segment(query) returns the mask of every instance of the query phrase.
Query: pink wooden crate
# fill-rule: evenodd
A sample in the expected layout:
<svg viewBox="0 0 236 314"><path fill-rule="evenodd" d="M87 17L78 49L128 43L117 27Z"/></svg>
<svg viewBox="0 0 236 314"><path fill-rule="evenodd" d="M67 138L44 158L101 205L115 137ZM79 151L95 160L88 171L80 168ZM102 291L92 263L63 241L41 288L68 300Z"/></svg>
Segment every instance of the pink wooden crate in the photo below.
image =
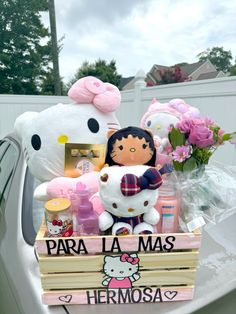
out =
<svg viewBox="0 0 236 314"><path fill-rule="evenodd" d="M38 254L43 292L42 297L43 303L50 305L67 304L113 304L122 303L157 302L189 300L193 298L195 276L201 239L201 232L191 233L159 234L147 235L132 235L119 237L109 236L95 236L63 238L45 238L46 230L44 223L37 236L35 245Z"/></svg>

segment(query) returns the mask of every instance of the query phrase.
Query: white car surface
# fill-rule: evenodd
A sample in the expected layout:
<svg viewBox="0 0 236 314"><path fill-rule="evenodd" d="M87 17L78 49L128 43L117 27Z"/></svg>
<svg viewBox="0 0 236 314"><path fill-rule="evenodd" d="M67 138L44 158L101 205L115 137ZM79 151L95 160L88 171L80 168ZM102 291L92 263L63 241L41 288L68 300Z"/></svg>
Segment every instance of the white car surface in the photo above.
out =
<svg viewBox="0 0 236 314"><path fill-rule="evenodd" d="M41 303L41 285L38 265L34 250L34 241L43 213L43 209L40 210L33 200L33 195L34 179L27 170L21 149L19 144L14 136L9 136L0 141L0 284L0 314L63 314L68 313L64 306L59 306L49 307Z"/></svg>

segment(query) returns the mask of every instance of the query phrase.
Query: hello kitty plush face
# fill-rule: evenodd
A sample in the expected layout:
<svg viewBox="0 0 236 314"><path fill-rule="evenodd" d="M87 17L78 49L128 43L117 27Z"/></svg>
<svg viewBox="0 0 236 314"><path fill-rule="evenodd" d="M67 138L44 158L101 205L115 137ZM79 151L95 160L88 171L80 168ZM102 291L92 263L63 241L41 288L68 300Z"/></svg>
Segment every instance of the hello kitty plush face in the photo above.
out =
<svg viewBox="0 0 236 314"><path fill-rule="evenodd" d="M133 276L134 274L138 272L139 268L139 260L137 256L137 254L132 254L128 256L128 254L123 254L123 255L115 257L111 256L106 256L104 260L104 266L103 270L105 274L106 275L111 278L124 278Z"/></svg>
<svg viewBox="0 0 236 314"><path fill-rule="evenodd" d="M53 236L57 235L61 235L63 228L63 223L60 221L56 221L56 224L55 221L49 222L51 221L47 221L47 229L49 233Z"/></svg>
<svg viewBox="0 0 236 314"><path fill-rule="evenodd" d="M151 130L154 136L158 136L159 138L163 138L167 137L169 132L170 128L171 125L175 126L180 120L179 118L174 115L170 114L166 112L160 112L150 116L145 122L145 128Z"/></svg>
<svg viewBox="0 0 236 314"><path fill-rule="evenodd" d="M18 117L15 123L15 130L17 135L21 138L23 149L27 163L32 174L42 182L49 181L55 177L64 176L64 167L65 143L78 143L105 144L107 141L107 134L109 129L119 129L120 127L114 113L115 109L120 105L120 92L115 86L101 81L93 77L86 77L76 82L71 88L68 95L76 103L68 104L59 104L51 107L39 113L33 112L27 112Z"/></svg>
<svg viewBox="0 0 236 314"><path fill-rule="evenodd" d="M130 196L124 196L121 189L121 182L124 175L129 174L133 174L138 177L142 176L149 167L142 165L137 166L124 166L120 167L118 166L106 167L101 170L100 174L99 187L100 185L99 193L102 203L105 209L110 213L118 217L134 217L146 213L153 208L156 203L158 196L158 190L145 189L134 195Z"/></svg>

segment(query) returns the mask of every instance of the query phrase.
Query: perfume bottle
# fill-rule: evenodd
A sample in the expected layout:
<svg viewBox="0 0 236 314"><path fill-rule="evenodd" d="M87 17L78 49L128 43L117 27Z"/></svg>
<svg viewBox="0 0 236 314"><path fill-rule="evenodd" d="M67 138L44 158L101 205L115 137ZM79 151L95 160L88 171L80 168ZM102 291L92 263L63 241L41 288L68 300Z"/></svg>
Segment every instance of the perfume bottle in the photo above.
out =
<svg viewBox="0 0 236 314"><path fill-rule="evenodd" d="M77 193L79 197L80 201L79 208L77 216L78 227L80 236L81 235L98 235L99 233L98 215L97 214L93 209L92 203L89 200L90 194L89 196L89 191L86 189L82 190L78 190Z"/></svg>
<svg viewBox="0 0 236 314"><path fill-rule="evenodd" d="M176 186L176 181L175 176L172 172L172 174L168 174L164 180L162 185L159 189L159 196L155 207L158 211L160 215L160 220L157 226L157 231L161 233L174 233L179 231L179 222L180 202L178 192Z"/></svg>

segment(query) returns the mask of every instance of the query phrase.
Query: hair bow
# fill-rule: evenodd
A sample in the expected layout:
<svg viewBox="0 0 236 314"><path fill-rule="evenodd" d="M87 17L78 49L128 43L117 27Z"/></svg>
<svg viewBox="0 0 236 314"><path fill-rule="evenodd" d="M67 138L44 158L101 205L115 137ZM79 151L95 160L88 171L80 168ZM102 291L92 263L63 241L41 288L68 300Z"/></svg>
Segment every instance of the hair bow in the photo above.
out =
<svg viewBox="0 0 236 314"><path fill-rule="evenodd" d="M103 112L113 112L119 107L121 100L121 95L119 89L115 86L109 83L105 83L98 79L92 76L88 76L80 79L73 84L68 92L68 96L74 101L78 104L86 104L90 103L94 105L97 109Z"/></svg>
<svg viewBox="0 0 236 314"><path fill-rule="evenodd" d="M52 223L54 226L62 226L62 221L60 220L53 220Z"/></svg>
<svg viewBox="0 0 236 314"><path fill-rule="evenodd" d="M138 263L139 263L139 258L137 257L132 258L129 254L125 253L123 254L122 254L120 258L121 262L127 262L132 264L133 265L134 265Z"/></svg>
<svg viewBox="0 0 236 314"><path fill-rule="evenodd" d="M162 183L162 178L160 173L157 169L153 168L149 168L151 169L146 170L142 176L138 177L136 175L132 174L127 174L122 177L120 186L122 194L125 196L132 196L140 192L145 189L155 190L156 189L160 187Z"/></svg>

